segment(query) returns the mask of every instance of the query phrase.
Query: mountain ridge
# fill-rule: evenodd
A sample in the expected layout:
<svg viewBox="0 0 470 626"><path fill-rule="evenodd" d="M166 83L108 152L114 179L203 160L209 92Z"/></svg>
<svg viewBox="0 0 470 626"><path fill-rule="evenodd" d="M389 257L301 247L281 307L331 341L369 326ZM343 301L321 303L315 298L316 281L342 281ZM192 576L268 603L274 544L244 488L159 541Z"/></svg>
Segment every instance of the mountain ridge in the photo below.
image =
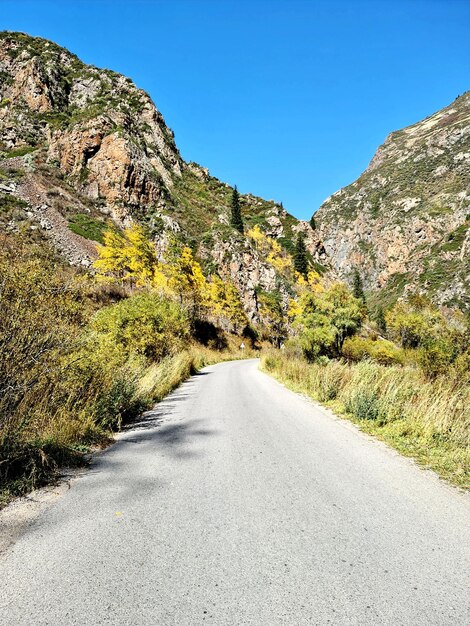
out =
<svg viewBox="0 0 470 626"><path fill-rule="evenodd" d="M292 255L299 232L304 236L310 264L328 281L340 279L350 283L356 270L360 273L372 304L391 304L397 299L415 292L427 294L439 304L469 308L469 300L470 130L470 95L468 91L445 108L405 128L389 134L359 178L326 199L315 214L314 226L289 214L281 204L249 194L240 195L246 235L239 234L230 226L231 187L215 178L203 166L183 161L173 133L149 95L126 77L115 72L83 63L77 56L53 42L21 33L1 32L0 43L0 192L16 196L28 205L24 209L72 264L90 266L96 255L95 241L110 219L120 229L136 221L145 225L158 248L164 247L173 234L192 247L209 273L214 271L236 283L250 320L260 321L259 290L278 294L285 310L293 292L291 279L278 271L247 233L257 225L263 234L279 243L284 254Z"/></svg>
<svg viewBox="0 0 470 626"><path fill-rule="evenodd" d="M332 264L341 277L347 280L355 269L359 267L369 291L381 290L382 297L392 301L401 295L415 291L429 295L439 304L468 307L470 290L468 258L470 249L469 232L470 200L470 92L465 92L449 105L422 120L400 130L390 133L376 151L367 168L357 180L328 197L315 214L321 237Z"/></svg>

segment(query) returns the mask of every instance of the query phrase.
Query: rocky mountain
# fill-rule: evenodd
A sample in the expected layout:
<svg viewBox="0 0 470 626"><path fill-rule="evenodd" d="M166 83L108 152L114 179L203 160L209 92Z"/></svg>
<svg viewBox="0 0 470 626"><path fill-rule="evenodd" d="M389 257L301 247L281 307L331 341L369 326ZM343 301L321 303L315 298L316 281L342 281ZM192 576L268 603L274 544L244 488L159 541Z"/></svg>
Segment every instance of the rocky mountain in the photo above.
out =
<svg viewBox="0 0 470 626"><path fill-rule="evenodd" d="M0 34L0 227L7 229L27 228L48 237L71 264L90 266L97 254L97 244L109 222L120 229L136 221L146 225L158 249L163 251L171 233L192 247L209 275L213 271L237 284L250 320L260 321L259 292L278 293L286 307L293 287L254 242L230 226L231 187L211 176L205 167L182 160L172 132L150 97L128 78L109 70L87 65L70 52L52 42L19 33L4 32ZM356 268L362 276L372 304L379 300L386 304L413 290L428 294L438 303L469 307L470 127L470 93L465 93L447 108L416 124L389 135L359 179L326 200L315 215L317 230L288 214L281 204L249 194L240 196L245 232L257 224L266 235L277 240L285 251L292 254L298 232L303 232L311 264L326 277L350 280Z"/></svg>
<svg viewBox="0 0 470 626"><path fill-rule="evenodd" d="M361 273L366 286L372 292L380 291L380 299L391 301L408 292L415 291L428 294L439 304L470 307L470 92L466 92L448 106L420 122L396 132L392 132L378 149L366 171L353 183L337 192L326 200L315 215L319 233L331 262L341 277L349 280L355 268Z"/></svg>
<svg viewBox="0 0 470 626"><path fill-rule="evenodd" d="M176 146L173 134L149 96L129 79L112 71L84 64L76 56L52 42L19 33L3 32L0 36L0 190L5 205L15 205L16 217L4 226L13 229L20 220L34 220L32 227L45 232L71 263L89 265L96 256L96 246L109 219L118 227L125 227L136 221L146 223L158 247L164 247L169 233L174 233L193 247L208 270L230 278L238 286L250 318L258 319L257 292L279 290L286 303L292 289L250 240L229 226L231 187L213 178L205 168L183 160ZM249 195L241 195L241 206L246 230L257 224L264 233L278 240L285 250L292 252L297 231L303 231L312 263L321 271L328 270L326 255L318 235L306 222L298 221L284 210L281 204Z"/></svg>

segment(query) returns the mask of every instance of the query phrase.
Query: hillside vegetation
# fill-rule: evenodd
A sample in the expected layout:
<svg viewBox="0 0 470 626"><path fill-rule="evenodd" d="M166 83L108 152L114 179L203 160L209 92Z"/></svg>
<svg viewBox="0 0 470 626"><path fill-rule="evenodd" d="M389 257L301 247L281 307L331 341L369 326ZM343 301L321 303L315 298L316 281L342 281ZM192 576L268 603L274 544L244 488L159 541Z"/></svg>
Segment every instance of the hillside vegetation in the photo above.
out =
<svg viewBox="0 0 470 626"><path fill-rule="evenodd" d="M243 356L249 355L256 338L254 331L247 331L248 337L240 338L228 332L235 323L239 325L238 333L243 334L245 319L236 290L221 282L214 283L204 297L212 299L214 306L210 320L204 302L199 300L201 286L207 285L198 265L187 250L172 268L165 288L145 281L135 250L122 248L121 252L134 262L135 272L126 274L121 263L120 278L94 276L65 265L41 238L36 241L26 231L0 235L1 310L0 323L0 505L12 495L22 493L49 480L61 465L84 463L84 453L109 441L111 433L163 397L189 375L205 364L242 356L238 346L243 339L246 346ZM153 249L148 239L138 240L151 255ZM110 258L105 246L102 257L109 269ZM116 233L107 233L106 238L116 237ZM137 228L132 234L143 235Z"/></svg>
<svg viewBox="0 0 470 626"><path fill-rule="evenodd" d="M378 149L366 171L352 184L338 191L326 200L315 215L316 224L330 260L341 278L351 280L355 268L360 270L368 291L383 303L392 304L401 296L415 292L428 295L435 303L469 309L470 274L470 92L465 92L448 106L416 124L390 134Z"/></svg>
<svg viewBox="0 0 470 626"><path fill-rule="evenodd" d="M468 317L447 311L447 316L422 296L414 296L370 320L362 294L352 295L344 285L336 284L325 290L319 283L315 293L307 292L297 301L294 325L297 334L289 340L282 351L272 351L262 357L262 368L298 391L306 393L357 423L361 429L382 439L403 453L413 457L459 486L470 488L470 326Z"/></svg>

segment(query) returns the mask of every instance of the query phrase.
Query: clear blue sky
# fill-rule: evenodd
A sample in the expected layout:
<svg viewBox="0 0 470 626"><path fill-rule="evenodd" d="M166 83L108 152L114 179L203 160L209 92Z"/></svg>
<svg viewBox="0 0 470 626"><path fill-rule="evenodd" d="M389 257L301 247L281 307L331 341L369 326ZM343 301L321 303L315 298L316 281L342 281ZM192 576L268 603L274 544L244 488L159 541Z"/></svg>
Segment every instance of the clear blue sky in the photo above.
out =
<svg viewBox="0 0 470 626"><path fill-rule="evenodd" d="M113 69L132 77L137 84L149 92L171 128L184 158L208 166L212 174L227 182L238 185L239 189L283 202L285 207L297 217L308 218L327 196L354 180L365 169L375 150L388 133L423 118L451 102L459 94L470 88L470 0L236 0L143 0L125 1L49 0L0 0L0 28L21 31L51 39L73 51L86 62Z"/></svg>

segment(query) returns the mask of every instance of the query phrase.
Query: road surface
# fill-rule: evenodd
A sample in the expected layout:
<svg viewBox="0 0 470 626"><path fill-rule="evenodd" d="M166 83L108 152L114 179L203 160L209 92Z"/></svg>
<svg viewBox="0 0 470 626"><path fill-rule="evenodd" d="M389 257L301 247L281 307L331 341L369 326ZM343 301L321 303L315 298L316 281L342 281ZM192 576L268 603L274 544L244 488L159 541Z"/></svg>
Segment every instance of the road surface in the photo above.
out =
<svg viewBox="0 0 470 626"><path fill-rule="evenodd" d="M0 559L0 625L113 625L192 626L201 624L275 626L308 624L417 626L469 624L470 609L468 591L469 553L469 499L378 442L288 390L258 370L257 360L216 364L190 379L131 429L122 434L116 444L97 456L90 470L37 518Z"/></svg>

